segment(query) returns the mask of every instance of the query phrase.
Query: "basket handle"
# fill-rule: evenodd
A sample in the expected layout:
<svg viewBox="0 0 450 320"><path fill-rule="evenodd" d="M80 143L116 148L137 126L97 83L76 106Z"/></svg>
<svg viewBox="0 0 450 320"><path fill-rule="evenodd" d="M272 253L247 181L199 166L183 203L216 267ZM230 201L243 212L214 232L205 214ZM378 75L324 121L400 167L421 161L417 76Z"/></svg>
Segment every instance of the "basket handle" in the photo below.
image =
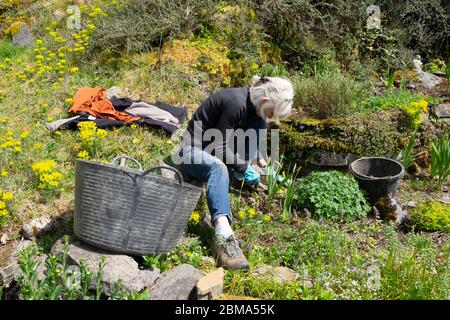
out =
<svg viewBox="0 0 450 320"><path fill-rule="evenodd" d="M150 167L143 172L141 176L144 176L153 171L157 169L167 169L173 171L177 176L179 181L179 185L182 186L183 182L183 179L181 173L175 168L169 166L161 165L156 165L158 166L154 166Z"/></svg>
<svg viewBox="0 0 450 320"><path fill-rule="evenodd" d="M118 156L114 158L111 162L111 164L114 164L117 160L121 159L120 166L125 166L125 162L127 159L132 161L136 163L141 171L143 170L143 168L141 164L135 159L128 156L127 156L121 155L123 156Z"/></svg>

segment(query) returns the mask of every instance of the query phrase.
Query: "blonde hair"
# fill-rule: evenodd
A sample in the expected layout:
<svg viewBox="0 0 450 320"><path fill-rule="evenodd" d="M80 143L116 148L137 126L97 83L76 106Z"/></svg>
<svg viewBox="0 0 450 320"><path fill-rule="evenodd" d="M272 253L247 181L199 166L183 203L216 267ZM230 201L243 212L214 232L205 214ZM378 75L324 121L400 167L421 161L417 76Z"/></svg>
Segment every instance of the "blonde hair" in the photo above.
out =
<svg viewBox="0 0 450 320"><path fill-rule="evenodd" d="M265 97L269 98L273 105L274 109L274 121L278 123L280 120L284 120L290 114L293 104L294 92L292 84L288 79L280 77L260 77L255 75L252 79L252 84L249 90L250 92L250 98L252 102L257 108L261 107L260 101Z"/></svg>

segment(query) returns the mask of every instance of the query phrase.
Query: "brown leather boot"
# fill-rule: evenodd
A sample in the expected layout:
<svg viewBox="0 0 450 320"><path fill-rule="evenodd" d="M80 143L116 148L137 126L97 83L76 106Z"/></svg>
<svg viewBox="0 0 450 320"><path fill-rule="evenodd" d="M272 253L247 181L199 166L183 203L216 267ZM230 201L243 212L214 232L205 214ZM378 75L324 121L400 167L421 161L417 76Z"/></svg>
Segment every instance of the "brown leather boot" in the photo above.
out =
<svg viewBox="0 0 450 320"><path fill-rule="evenodd" d="M219 240L216 238L214 245L214 251L216 255L219 265L228 268L240 270L245 270L249 269L249 263L243 253L241 249L238 241L234 235L233 235L228 238L224 240Z"/></svg>

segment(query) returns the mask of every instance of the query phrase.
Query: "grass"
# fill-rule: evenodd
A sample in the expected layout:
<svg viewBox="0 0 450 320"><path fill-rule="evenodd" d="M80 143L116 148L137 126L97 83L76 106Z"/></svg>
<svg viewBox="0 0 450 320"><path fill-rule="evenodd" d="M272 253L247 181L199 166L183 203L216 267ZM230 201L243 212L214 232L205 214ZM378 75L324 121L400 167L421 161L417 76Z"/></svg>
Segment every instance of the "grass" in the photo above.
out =
<svg viewBox="0 0 450 320"><path fill-rule="evenodd" d="M254 225L248 224L240 226L239 233L247 235L246 244L255 244L248 256L252 267L260 263L290 267L303 278L309 279L313 284L310 288L302 281L282 285L269 281L259 281L250 273L228 272L226 279L226 289L229 294L254 296L264 299L448 299L449 295L448 280L450 275L447 262L450 252L448 244L436 251L431 237L426 234L408 234L405 241L399 241L394 227L374 220L369 220L342 225L334 223L323 224L311 220L302 223L298 226L290 226L280 223Z"/></svg>

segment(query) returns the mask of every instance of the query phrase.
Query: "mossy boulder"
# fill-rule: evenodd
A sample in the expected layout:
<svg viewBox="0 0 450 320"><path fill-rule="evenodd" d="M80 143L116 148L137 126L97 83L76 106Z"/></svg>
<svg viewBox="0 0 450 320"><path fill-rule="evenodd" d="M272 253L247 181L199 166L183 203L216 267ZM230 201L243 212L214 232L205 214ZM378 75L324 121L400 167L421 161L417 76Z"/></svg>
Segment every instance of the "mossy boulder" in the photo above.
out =
<svg viewBox="0 0 450 320"><path fill-rule="evenodd" d="M394 157L408 142L409 130L402 125L401 111L383 111L376 113L357 113L346 117L332 118L312 121L309 117L305 119L300 118L283 125L280 135L280 148L282 153L296 157L300 152L308 151L308 153L318 151L326 151L343 154L343 155L350 154L356 156L377 156Z"/></svg>

